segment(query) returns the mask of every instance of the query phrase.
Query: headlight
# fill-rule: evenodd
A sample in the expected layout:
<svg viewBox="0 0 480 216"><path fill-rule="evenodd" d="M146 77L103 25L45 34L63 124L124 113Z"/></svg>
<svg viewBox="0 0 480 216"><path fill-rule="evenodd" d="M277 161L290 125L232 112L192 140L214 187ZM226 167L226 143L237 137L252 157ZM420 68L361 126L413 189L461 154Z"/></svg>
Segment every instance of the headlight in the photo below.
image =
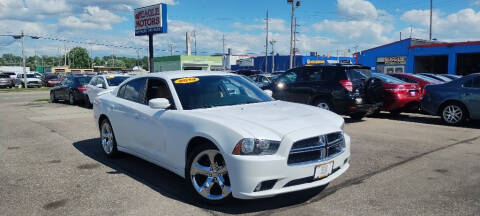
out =
<svg viewBox="0 0 480 216"><path fill-rule="evenodd" d="M235 147L232 153L232 154L237 155L271 155L276 153L279 147L280 143L280 141L276 141L260 139L246 138L241 140L240 140Z"/></svg>

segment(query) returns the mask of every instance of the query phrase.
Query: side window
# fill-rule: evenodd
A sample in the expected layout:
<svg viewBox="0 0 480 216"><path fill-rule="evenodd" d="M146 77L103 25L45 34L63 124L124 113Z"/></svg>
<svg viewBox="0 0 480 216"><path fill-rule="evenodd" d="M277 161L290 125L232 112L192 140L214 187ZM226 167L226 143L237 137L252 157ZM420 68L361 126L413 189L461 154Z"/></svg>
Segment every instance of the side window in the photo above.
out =
<svg viewBox="0 0 480 216"><path fill-rule="evenodd" d="M136 79L129 82L125 85L125 89L122 98L135 102L144 104L144 91L146 80L146 78L138 78L140 79Z"/></svg>
<svg viewBox="0 0 480 216"><path fill-rule="evenodd" d="M98 84L102 84L102 86L106 86L106 83L104 78L103 77L99 77L97 83Z"/></svg>
<svg viewBox="0 0 480 216"><path fill-rule="evenodd" d="M92 79L89 83L90 85L95 86L97 83L97 77L96 77L92 78Z"/></svg>
<svg viewBox="0 0 480 216"><path fill-rule="evenodd" d="M148 104L148 101L152 99L159 98L165 98L169 100L172 105L174 103L173 102L171 94L165 81L162 80L157 78L151 78L148 80L148 84L146 94L146 98L145 103Z"/></svg>
<svg viewBox="0 0 480 216"><path fill-rule="evenodd" d="M126 89L126 84L122 86L121 86L118 91L117 93L117 97L123 98L124 97L125 87Z"/></svg>
<svg viewBox="0 0 480 216"><path fill-rule="evenodd" d="M480 88L480 77L477 77L465 82L463 86L467 88Z"/></svg>
<svg viewBox="0 0 480 216"><path fill-rule="evenodd" d="M290 72L286 72L279 80L280 82L289 83L295 83L297 80L297 73L294 71L288 71Z"/></svg>
<svg viewBox="0 0 480 216"><path fill-rule="evenodd" d="M326 79L325 75L321 69L317 69L319 70L310 70L306 71L306 81L321 81L326 80Z"/></svg>

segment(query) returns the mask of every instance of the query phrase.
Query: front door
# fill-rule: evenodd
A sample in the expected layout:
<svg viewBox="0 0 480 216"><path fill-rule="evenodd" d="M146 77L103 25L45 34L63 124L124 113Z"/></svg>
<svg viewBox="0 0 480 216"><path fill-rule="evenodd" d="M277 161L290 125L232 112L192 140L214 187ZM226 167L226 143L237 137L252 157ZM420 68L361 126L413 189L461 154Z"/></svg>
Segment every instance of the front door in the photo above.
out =
<svg viewBox="0 0 480 216"><path fill-rule="evenodd" d="M148 78L144 104L138 107L134 110L137 120L133 122L132 127L141 128L141 130L136 130L136 133L132 134L138 145L138 149L145 155L154 160L165 163L169 161L166 160L166 141L165 137L169 135L165 133L169 120L172 120L171 113L175 108L171 94L165 81L159 78ZM156 98L165 98L169 100L172 105L169 109L153 109L147 104L150 100Z"/></svg>
<svg viewBox="0 0 480 216"><path fill-rule="evenodd" d="M467 107L469 111L470 117L474 119L480 119L480 77L477 77L473 79L466 82L463 87L462 92L462 99L464 100Z"/></svg>

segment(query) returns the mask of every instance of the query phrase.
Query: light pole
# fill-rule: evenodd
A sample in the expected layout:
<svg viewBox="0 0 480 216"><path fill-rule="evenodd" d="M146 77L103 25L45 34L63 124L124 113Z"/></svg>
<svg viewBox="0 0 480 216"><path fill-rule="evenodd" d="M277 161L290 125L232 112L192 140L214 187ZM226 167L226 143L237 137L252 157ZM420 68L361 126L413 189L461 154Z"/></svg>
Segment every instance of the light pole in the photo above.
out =
<svg viewBox="0 0 480 216"><path fill-rule="evenodd" d="M291 30L290 47L290 61L289 68L291 69L293 66L293 56L294 52L293 48L294 32L294 22L295 12L295 8L300 6L301 5L300 0L297 0L295 3L294 0L287 0L287 4L288 3L292 5L291 14Z"/></svg>
<svg viewBox="0 0 480 216"><path fill-rule="evenodd" d="M274 52L274 45L276 42L277 41L274 40L270 41L270 42L272 50L272 69L271 71L273 75L274 72L275 64L274 57L275 53Z"/></svg>

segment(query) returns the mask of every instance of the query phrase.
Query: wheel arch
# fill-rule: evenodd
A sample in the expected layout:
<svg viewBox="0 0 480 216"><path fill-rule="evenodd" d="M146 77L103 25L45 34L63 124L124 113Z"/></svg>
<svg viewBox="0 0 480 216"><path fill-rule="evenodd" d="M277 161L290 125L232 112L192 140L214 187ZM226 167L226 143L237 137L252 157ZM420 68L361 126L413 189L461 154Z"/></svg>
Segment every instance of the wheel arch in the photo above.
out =
<svg viewBox="0 0 480 216"><path fill-rule="evenodd" d="M469 111L467 107L462 101L455 99L449 99L442 102L437 111L437 115L441 116L442 114L443 107L448 104L455 103L463 107L466 112L467 119L468 117L469 119L470 115Z"/></svg>
<svg viewBox="0 0 480 216"><path fill-rule="evenodd" d="M310 102L309 104L313 105L317 105L315 104L314 104L317 100L321 99L325 99L329 101L332 105L333 107L334 105L333 100L333 96L330 94L316 94L311 97Z"/></svg>
<svg viewBox="0 0 480 216"><path fill-rule="evenodd" d="M221 150L217 144L209 138L208 138L205 136L198 135L196 136L191 138L188 143L185 149L185 156L184 160L185 162L185 166L187 166L187 161L190 155L190 154L196 146L201 145L211 145L211 146L216 148L221 151Z"/></svg>

